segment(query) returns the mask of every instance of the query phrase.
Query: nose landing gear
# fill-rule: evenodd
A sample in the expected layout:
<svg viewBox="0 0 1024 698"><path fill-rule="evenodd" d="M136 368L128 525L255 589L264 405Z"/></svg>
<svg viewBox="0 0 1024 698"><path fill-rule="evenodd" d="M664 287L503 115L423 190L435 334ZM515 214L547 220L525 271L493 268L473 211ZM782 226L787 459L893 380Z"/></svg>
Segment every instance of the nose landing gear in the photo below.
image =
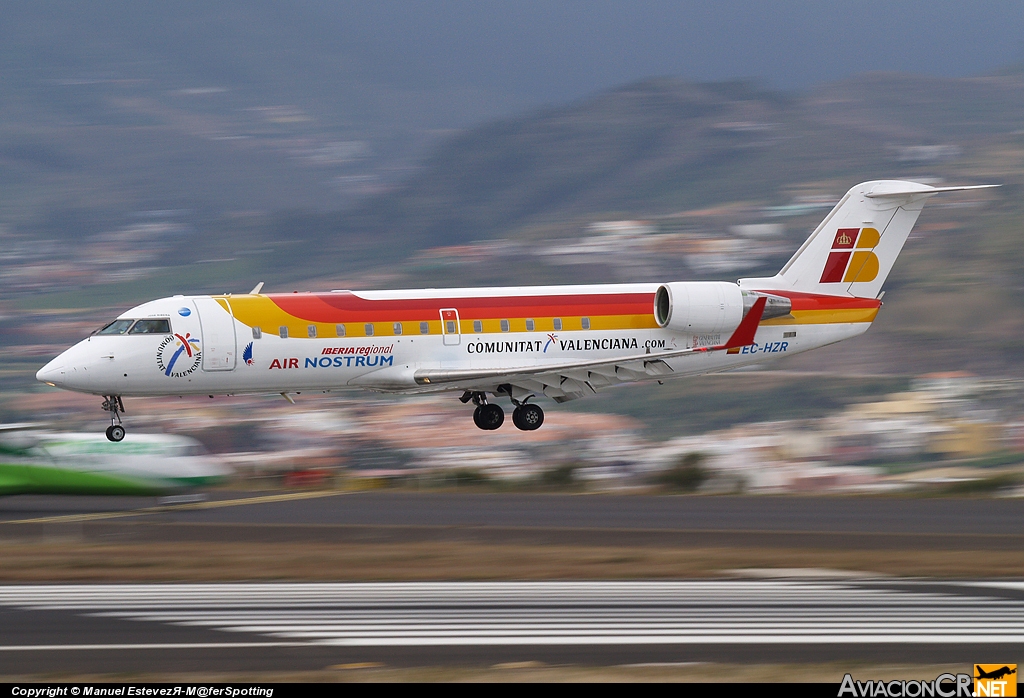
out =
<svg viewBox="0 0 1024 698"><path fill-rule="evenodd" d="M110 413L111 426L106 429L105 433L108 440L115 442L119 442L124 439L126 432L124 428L121 424L121 419L120 414L125 412L124 407L120 396L104 396L104 400L101 407L106 411Z"/></svg>

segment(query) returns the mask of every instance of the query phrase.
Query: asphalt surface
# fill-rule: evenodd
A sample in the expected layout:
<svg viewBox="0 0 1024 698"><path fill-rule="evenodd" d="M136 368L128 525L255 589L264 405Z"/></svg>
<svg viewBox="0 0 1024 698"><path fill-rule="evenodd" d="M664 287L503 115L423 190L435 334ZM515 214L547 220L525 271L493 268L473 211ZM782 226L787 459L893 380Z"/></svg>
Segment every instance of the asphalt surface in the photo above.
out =
<svg viewBox="0 0 1024 698"><path fill-rule="evenodd" d="M826 579L817 581L749 581L495 584L175 585L0 586L0 675L306 671L367 662L389 666L484 666L508 662L597 665L691 662L796 662L859 661L895 663L1010 661L1024 651L1024 585ZM47 539L70 532L69 540L268 541L382 541L461 540L608 545L793 546L872 549L923 547L950 550L1004 550L1024 547L1024 499L907 499L891 497L721 497L310 491L285 493L212 493L208 501L170 504L147 498L23 496L0 499L0 539Z"/></svg>
<svg viewBox="0 0 1024 698"><path fill-rule="evenodd" d="M559 543L605 545L777 545L876 549L909 547L996 550L1024 547L1024 499L770 496L766 497L504 494L371 491L370 492L324 492L268 493L214 493L208 502L163 505L151 498L24 496L0 499L0 538L52 534L68 527L78 536L117 534L140 539L165 540L270 541L309 540L336 541L406 541L468 539L496 542Z"/></svg>
<svg viewBox="0 0 1024 698"><path fill-rule="evenodd" d="M894 663L935 662L1017 661L1024 650L1024 583L937 583L823 579L660 582L527 582L352 584L53 585L0 586L0 675L27 674L297 671L368 662L389 666L467 666L530 661L557 664L604 665L673 662L819 662L840 660Z"/></svg>

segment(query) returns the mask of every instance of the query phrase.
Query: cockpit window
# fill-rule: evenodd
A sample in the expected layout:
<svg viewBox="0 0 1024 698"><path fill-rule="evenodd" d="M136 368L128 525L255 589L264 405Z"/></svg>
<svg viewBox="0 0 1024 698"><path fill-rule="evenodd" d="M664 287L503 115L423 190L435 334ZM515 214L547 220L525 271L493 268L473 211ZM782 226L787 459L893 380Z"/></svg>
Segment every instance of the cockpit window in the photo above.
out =
<svg viewBox="0 0 1024 698"><path fill-rule="evenodd" d="M130 319L119 319L110 323L95 333L99 335L121 335L127 333L134 320Z"/></svg>
<svg viewBox="0 0 1024 698"><path fill-rule="evenodd" d="M143 319L136 322L129 332L129 334L170 334L169 320L165 319Z"/></svg>

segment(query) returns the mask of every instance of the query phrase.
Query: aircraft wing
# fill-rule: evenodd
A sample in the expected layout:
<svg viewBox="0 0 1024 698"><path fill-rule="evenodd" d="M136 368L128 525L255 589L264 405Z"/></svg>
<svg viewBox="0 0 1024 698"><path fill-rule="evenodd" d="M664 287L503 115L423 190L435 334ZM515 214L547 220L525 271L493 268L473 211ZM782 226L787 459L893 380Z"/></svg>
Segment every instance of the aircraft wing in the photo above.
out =
<svg viewBox="0 0 1024 698"><path fill-rule="evenodd" d="M512 397L522 397L530 393L543 394L560 403L594 393L599 389L624 382L669 375L674 372L666 360L680 357L730 349L752 344L767 301L763 296L757 300L726 343L717 346L666 351L614 358L526 366L485 369L423 369L415 371L414 378L417 384L426 387L477 389L487 386L494 387L507 384L516 390Z"/></svg>

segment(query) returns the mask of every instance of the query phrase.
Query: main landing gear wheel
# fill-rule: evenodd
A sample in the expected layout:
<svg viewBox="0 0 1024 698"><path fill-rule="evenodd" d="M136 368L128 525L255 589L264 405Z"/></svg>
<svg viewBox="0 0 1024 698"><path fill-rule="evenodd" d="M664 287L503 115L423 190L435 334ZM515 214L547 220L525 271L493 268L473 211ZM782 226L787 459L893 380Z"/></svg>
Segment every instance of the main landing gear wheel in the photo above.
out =
<svg viewBox="0 0 1024 698"><path fill-rule="evenodd" d="M487 403L479 405L474 412L474 422L480 429L487 430L496 430L504 423L504 413L500 405Z"/></svg>
<svg viewBox="0 0 1024 698"><path fill-rule="evenodd" d="M543 424L544 418L543 410L539 406L532 404L525 404L516 408L513 412L512 419L513 423L518 429L526 431L536 430Z"/></svg>
<svg viewBox="0 0 1024 698"><path fill-rule="evenodd" d="M125 436L125 429L120 425L112 425L106 429L106 437L113 442L119 442L123 440Z"/></svg>

